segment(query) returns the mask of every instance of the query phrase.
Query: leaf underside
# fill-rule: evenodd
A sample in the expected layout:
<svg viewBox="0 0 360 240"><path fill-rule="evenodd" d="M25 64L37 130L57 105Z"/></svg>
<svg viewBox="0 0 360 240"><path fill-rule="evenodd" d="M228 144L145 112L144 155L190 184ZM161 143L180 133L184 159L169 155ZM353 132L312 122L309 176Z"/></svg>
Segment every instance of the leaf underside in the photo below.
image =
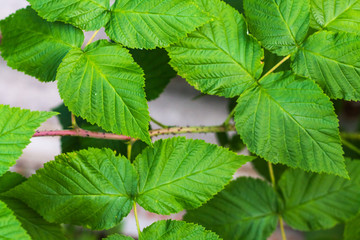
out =
<svg viewBox="0 0 360 240"><path fill-rule="evenodd" d="M150 137L148 131L150 117L149 116L147 102L145 97L143 72L139 66L135 63L129 52L120 45L108 42L105 40L100 40L86 47L84 51L80 49L72 49L66 56L58 69L57 78L60 95L66 105L75 115L80 116L93 124L95 123L105 130L124 135L139 138L149 144L151 143Z"/></svg>
<svg viewBox="0 0 360 240"><path fill-rule="evenodd" d="M196 0L196 3L204 10L215 16L214 20L206 24L177 43L170 46L167 50L171 59L170 63L180 76L184 77L190 84L203 93L228 97L238 96L246 89L254 83L256 78L260 77L264 65L260 62L264 55L259 43L251 36L247 34L247 27L244 18L233 8L221 1L217 0Z"/></svg>
<svg viewBox="0 0 360 240"><path fill-rule="evenodd" d="M289 72L272 73L262 80L260 84L248 90L240 96L236 109L235 118L236 127L242 138L247 145L249 150L264 158L268 161L275 163L281 163L296 168L298 167L308 171L332 173L344 177L348 177L346 172L341 144L339 136L338 121L331 102L328 98L315 83L310 80L301 79Z"/></svg>

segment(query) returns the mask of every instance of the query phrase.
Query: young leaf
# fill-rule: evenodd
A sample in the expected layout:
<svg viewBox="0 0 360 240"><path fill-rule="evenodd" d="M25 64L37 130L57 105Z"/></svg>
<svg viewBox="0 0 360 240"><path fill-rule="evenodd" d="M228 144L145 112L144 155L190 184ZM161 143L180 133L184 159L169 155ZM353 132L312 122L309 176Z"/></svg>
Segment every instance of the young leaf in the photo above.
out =
<svg viewBox="0 0 360 240"><path fill-rule="evenodd" d="M311 11L312 15L311 22L311 27L318 29L327 29L331 30L349 32L356 33L360 33L360 24L359 20L360 16L360 0L311 0Z"/></svg>
<svg viewBox="0 0 360 240"><path fill-rule="evenodd" d="M360 161L348 161L347 168L349 172L350 180L330 175L309 173L299 170L290 169L285 172L280 179L279 184L284 200L284 209L282 213L287 224L296 229L306 231L310 231L330 228L340 222L347 220L355 215L359 211L360 207L359 199L360 197Z"/></svg>
<svg viewBox="0 0 360 240"><path fill-rule="evenodd" d="M244 19L241 14L231 7L220 0L195 0L200 7L214 16L214 21L210 22L177 43L167 48L171 59L170 63L179 74L187 80L190 84L203 93L228 97L238 96L245 90L254 83L256 78L261 76L263 65L261 61L264 54L258 42L251 36L247 34L247 27Z"/></svg>
<svg viewBox="0 0 360 240"><path fill-rule="evenodd" d="M15 164L17 159L21 156L23 149L30 143L30 139L33 135L38 127L49 118L57 114L53 112L39 112L27 110L23 110L19 108L11 108L6 105L0 105L0 172L0 176L4 174L9 168Z"/></svg>
<svg viewBox="0 0 360 240"><path fill-rule="evenodd" d="M47 220L51 222L66 223L85 226L94 229L108 229L120 223L123 217L127 215L132 208L133 200L137 190L138 177L134 168L126 158L121 156L115 156L114 152L109 149L98 149L90 148L90 149L58 156L55 160L45 164L44 169L38 170L36 174L31 177L25 182L9 192L7 196L14 196L23 201L42 215Z"/></svg>
<svg viewBox="0 0 360 240"><path fill-rule="evenodd" d="M31 240L31 238L21 226L20 222L16 219L12 212L6 205L6 204L1 201L0 202L0 238L3 239L16 239L27 240Z"/></svg>
<svg viewBox="0 0 360 240"><path fill-rule="evenodd" d="M168 56L166 51L162 49L148 50L149 51L144 50L132 49L130 52L135 60L140 66L144 70L145 76L145 91L147 100L150 101L158 98L170 81L170 80L176 76L176 72L168 64L170 60Z"/></svg>
<svg viewBox="0 0 360 240"><path fill-rule="evenodd" d="M111 39L124 45L131 48L138 48L153 49L157 47L164 47L179 40L203 24L211 19L210 17L194 4L192 0L140 0L136 1L130 0L117 0L112 7L110 21L106 27L106 33Z"/></svg>
<svg viewBox="0 0 360 240"><path fill-rule="evenodd" d="M0 47L2 57L6 60L8 65L13 68L35 77L42 81L51 81L55 80L56 72L64 56L74 47L81 47L84 40L84 35L81 30L74 28L73 26L58 22L54 23L49 23L38 16L36 12L29 7L18 11L4 20L0 21L0 26L3 38Z"/></svg>
<svg viewBox="0 0 360 240"><path fill-rule="evenodd" d="M80 28L87 31L97 30L104 26L109 21L110 15L110 0L64 0L60 1L56 0L28 0L32 7L34 9L38 12L40 16L51 22L56 21L60 21L71 24Z"/></svg>
<svg viewBox="0 0 360 240"><path fill-rule="evenodd" d="M245 240L266 239L276 228L278 219L277 215L278 209L278 202L276 194L269 184L261 180L249 178L240 178L232 182L222 191L211 200L200 208L190 211L184 216L184 220L197 223L217 233L225 240Z"/></svg>
<svg viewBox="0 0 360 240"><path fill-rule="evenodd" d="M215 194L221 190L231 179L236 170L253 158L245 156L240 156L216 145L209 144L199 140L190 140L180 137L156 141L153 148L148 147L137 158L134 163L140 177L139 182L139 191L136 200L146 210L160 214L167 214L179 212L184 209L196 208L208 200Z"/></svg>
<svg viewBox="0 0 360 240"><path fill-rule="evenodd" d="M244 6L246 18L251 32L262 44L266 48L270 51L282 56L295 52L306 36L310 22L310 5L309 0L244 0Z"/></svg>
<svg viewBox="0 0 360 240"><path fill-rule="evenodd" d="M360 214L357 215L357 216L353 218L345 224L344 236L344 240L360 240Z"/></svg>
<svg viewBox="0 0 360 240"><path fill-rule="evenodd" d="M144 83L143 72L140 67L136 64L126 49L117 44L110 43L105 40L100 40L86 47L84 51L80 49L74 49L69 52L63 60L58 70L57 76L59 92L65 104L75 115L80 116L93 124L95 123L104 129L118 134L122 134L136 138L138 137L150 145L151 141L148 131L150 117L143 87Z"/></svg>
<svg viewBox="0 0 360 240"><path fill-rule="evenodd" d="M114 234L109 236L108 237L103 239L104 240L134 240L133 238L126 236L125 236L118 234Z"/></svg>
<svg viewBox="0 0 360 240"><path fill-rule="evenodd" d="M140 240L149 240L147 239L156 240L214 240L221 240L216 234L206 230L204 227L194 224L188 223L181 221L166 220L162 220L154 223L148 227L144 229L141 235Z"/></svg>
<svg viewBox="0 0 360 240"><path fill-rule="evenodd" d="M296 74L310 78L318 83L330 97L335 99L339 98L347 100L360 100L360 36L355 34L347 33L335 33L324 31L322 31L311 36L304 44L295 56L292 66L293 69Z"/></svg>
<svg viewBox="0 0 360 240"><path fill-rule="evenodd" d="M304 79L300 79L290 72L280 72L271 74L263 79L259 85L248 90L240 96L236 110L235 117L236 127L242 138L247 145L249 150L271 162L284 164L294 168L298 167L310 171L331 173L344 177L348 177L346 172L341 144L339 136L338 121L331 102L327 96L323 94L321 90L314 82Z"/></svg>

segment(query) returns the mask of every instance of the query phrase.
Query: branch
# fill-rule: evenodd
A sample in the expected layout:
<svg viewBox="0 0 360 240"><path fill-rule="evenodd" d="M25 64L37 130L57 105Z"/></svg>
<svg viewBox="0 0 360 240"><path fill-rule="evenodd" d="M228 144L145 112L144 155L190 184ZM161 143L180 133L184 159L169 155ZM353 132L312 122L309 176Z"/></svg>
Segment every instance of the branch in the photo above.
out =
<svg viewBox="0 0 360 240"><path fill-rule="evenodd" d="M56 136L72 136L88 138L104 139L113 140L123 140L125 141L132 140L132 138L127 136L119 135L111 133L97 132L90 131L79 128L71 130L61 130L41 131L37 131L32 137ZM151 137L163 135L175 134L194 133L213 133L220 132L235 131L235 125L230 125L228 126L203 126L181 127L175 127L159 129L148 131Z"/></svg>

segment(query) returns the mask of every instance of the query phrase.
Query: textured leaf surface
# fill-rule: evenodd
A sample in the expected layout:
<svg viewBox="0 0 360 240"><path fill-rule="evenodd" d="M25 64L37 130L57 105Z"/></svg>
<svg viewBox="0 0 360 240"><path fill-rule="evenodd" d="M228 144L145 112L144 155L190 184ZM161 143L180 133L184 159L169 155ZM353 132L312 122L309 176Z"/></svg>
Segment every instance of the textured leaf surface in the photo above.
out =
<svg viewBox="0 0 360 240"><path fill-rule="evenodd" d="M82 29L88 31L100 29L102 27L109 21L110 15L109 9L110 7L110 0L61 0L63 1L55 0L28 0L32 7L34 9L38 12L40 16L52 22L55 21L61 21L67 23L69 23Z"/></svg>
<svg viewBox="0 0 360 240"><path fill-rule="evenodd" d="M110 21L106 27L106 33L111 39L124 45L133 48L138 48L153 49L157 47L164 47L179 40L203 24L211 19L207 14L203 12L194 4L192 0L139 0L137 1L131 0L116 1L112 8Z"/></svg>
<svg viewBox="0 0 360 240"><path fill-rule="evenodd" d="M15 187L25 181L26 181L26 178L21 175L17 173L8 171L0 177L0 194L4 193Z"/></svg>
<svg viewBox="0 0 360 240"><path fill-rule="evenodd" d="M103 239L105 240L134 240L133 238L126 236L125 236L118 234L115 234L111 235L106 238Z"/></svg>
<svg viewBox="0 0 360 240"><path fill-rule="evenodd" d="M149 50L145 50L131 49L130 52L136 61L144 71L145 75L145 91L147 100L150 101L158 98L168 84L172 78L176 77L176 73L168 64L170 60L168 56L166 51L162 49Z"/></svg>
<svg viewBox="0 0 360 240"><path fill-rule="evenodd" d="M338 31L342 31L356 33L360 33L360 0L311 0L311 11L312 15L311 22L311 27L318 29L326 29Z"/></svg>
<svg viewBox="0 0 360 240"><path fill-rule="evenodd" d="M261 81L260 85L248 90L239 98L235 116L236 127L242 138L247 145L249 150L274 163L281 163L293 167L298 167L309 171L330 173L345 177L347 177L339 135L338 125L338 121L331 102L328 97L324 95L319 87L313 81L299 79L289 72L279 72L268 76Z"/></svg>
<svg viewBox="0 0 360 240"><path fill-rule="evenodd" d="M279 184L284 200L285 207L282 214L287 224L296 229L307 231L312 230L317 230L329 228L354 216L360 209L360 161L348 161L347 167L351 180L337 177L332 175L308 173L298 170L289 169L283 174Z"/></svg>
<svg viewBox="0 0 360 240"><path fill-rule="evenodd" d="M222 191L206 204L195 210L188 211L184 218L185 221L194 222L199 224L217 233L225 240L251 240L266 239L276 229L278 217L277 216L277 198L276 194L268 183L257 179L247 178L240 178L232 182Z"/></svg>
<svg viewBox="0 0 360 240"><path fill-rule="evenodd" d="M344 236L344 240L360 240L360 214L357 215L357 216L353 218L345 224Z"/></svg>
<svg viewBox="0 0 360 240"><path fill-rule="evenodd" d="M31 240L31 238L21 226L20 222L16 219L12 212L6 205L6 204L1 201L0 202L0 239L16 239L27 240Z"/></svg>
<svg viewBox="0 0 360 240"><path fill-rule="evenodd" d="M86 47L84 51L80 49L74 49L70 51L63 61L59 68L57 76L59 92L65 104L75 115L80 116L93 124L95 123L105 130L141 139L150 144L150 137L148 131L150 117L143 87L144 83L143 73L141 69L134 61L126 49L117 44L110 43L105 40L100 40Z"/></svg>
<svg viewBox="0 0 360 240"><path fill-rule="evenodd" d="M43 169L38 170L36 174L31 177L24 183L13 189L9 194L17 197L36 210L50 222L66 223L85 226L94 229L108 229L120 223L121 219L129 213L132 208L133 198L137 189L137 175L135 170L128 159L124 157L116 157L114 153L109 149L91 149L57 156L55 161L48 162Z"/></svg>
<svg viewBox="0 0 360 240"><path fill-rule="evenodd" d="M154 145L154 148L147 148L137 158L134 164L140 176L139 183L139 192L136 201L147 210L153 212L161 214L167 214L179 212L184 209L196 208L211 198L215 194L221 190L231 179L236 170L252 158L244 156L240 156L226 149L205 142L200 140L188 140L181 137L157 141Z"/></svg>
<svg viewBox="0 0 360 240"><path fill-rule="evenodd" d="M55 80L56 72L64 56L74 47L81 47L84 40L84 35L81 30L77 29L72 26L60 22L52 23L47 22L37 15L37 13L29 7L22 9L0 22L0 26L3 38L2 39L0 48L2 57L6 60L8 65L13 68L35 77L42 81L51 81Z"/></svg>
<svg viewBox="0 0 360 240"><path fill-rule="evenodd" d="M297 48L305 38L310 25L310 5L309 0L244 0L244 6L246 18L251 32L262 44L266 48L272 52L282 56L287 55L297 50Z"/></svg>
<svg viewBox="0 0 360 240"><path fill-rule="evenodd" d="M170 63L179 74L187 80L190 84L203 93L228 97L232 97L240 95L243 91L253 84L257 78L261 75L263 66L261 62L263 55L263 51L257 41L251 36L247 34L247 27L244 18L233 8L221 1L217 0L195 0L200 7L214 16L214 21L210 22L177 43L167 49L171 59Z"/></svg>
<svg viewBox="0 0 360 240"><path fill-rule="evenodd" d="M347 33L334 33L323 31L322 32L312 35L305 43L296 55L292 66L293 70L299 75L310 78L317 82L331 98L339 98L347 100L360 100L360 36L355 34Z"/></svg>
<svg viewBox="0 0 360 240"><path fill-rule="evenodd" d="M57 114L53 112L39 112L27 110L23 110L19 108L11 108L6 105L0 105L0 172L0 176L6 172L9 168L15 164L17 159L21 156L23 149L30 143L30 139L35 132L38 127L49 118Z"/></svg>
<svg viewBox="0 0 360 240"><path fill-rule="evenodd" d="M149 240L147 239L156 240L195 240L193 239L200 240L216 240L220 239L216 234L206 230L204 227L194 224L188 223L181 221L164 220L153 223L150 227L145 228L141 236L140 240Z"/></svg>

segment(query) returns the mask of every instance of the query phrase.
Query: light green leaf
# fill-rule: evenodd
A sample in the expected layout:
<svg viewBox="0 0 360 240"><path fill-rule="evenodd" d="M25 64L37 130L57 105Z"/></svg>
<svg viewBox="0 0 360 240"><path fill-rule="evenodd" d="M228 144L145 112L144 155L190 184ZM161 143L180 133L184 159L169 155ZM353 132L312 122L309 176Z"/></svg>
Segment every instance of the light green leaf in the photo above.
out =
<svg viewBox="0 0 360 240"><path fill-rule="evenodd" d="M118 234L114 234L107 237L108 238L103 238L103 240L134 240L133 238L126 236L125 236Z"/></svg>
<svg viewBox="0 0 360 240"><path fill-rule="evenodd" d="M260 156L273 163L281 163L295 168L298 167L309 171L330 173L344 177L348 177L346 172L341 144L339 135L338 122L332 103L329 99L314 82L298 78L290 72L281 72L271 74L262 80L259 85L248 90L240 96L236 110L235 117L236 127L242 138L250 150Z"/></svg>
<svg viewBox="0 0 360 240"><path fill-rule="evenodd" d="M357 216L353 218L345 224L344 236L344 240L360 240L360 214L357 215Z"/></svg>
<svg viewBox="0 0 360 240"><path fill-rule="evenodd" d="M47 22L37 15L37 13L29 7L18 11L4 20L0 21L0 27L3 36L0 47L2 57L6 60L8 65L13 68L35 77L42 81L51 81L55 80L56 72L64 56L74 47L81 47L84 40L84 35L81 30L74 28L73 26L58 22L54 23Z"/></svg>
<svg viewBox="0 0 360 240"><path fill-rule="evenodd" d="M110 15L110 0L64 0L60 1L56 0L28 0L32 7L34 9L38 12L40 16L51 22L56 21L60 21L71 24L84 30L88 31L97 30L104 26L109 21Z"/></svg>
<svg viewBox="0 0 360 240"><path fill-rule="evenodd" d="M40 112L27 110L23 110L19 108L12 108L6 105L0 105L0 172L0 176L4 174L9 168L15 164L17 159L21 156L23 149L30 143L30 139L33 135L38 127L49 118L57 114L53 112Z"/></svg>
<svg viewBox="0 0 360 240"><path fill-rule="evenodd" d="M179 212L184 209L196 208L208 200L215 194L221 190L231 179L236 170L248 161L253 159L252 157L236 155L235 153L215 145L207 143L201 140L188 140L182 137L156 141L153 148L147 147L136 159L134 163L140 177L139 182L139 191L135 201L147 210L160 214L167 214Z"/></svg>
<svg viewBox="0 0 360 240"><path fill-rule="evenodd" d="M80 225L94 229L108 229L120 223L123 217L127 215L132 208L133 200L137 190L138 177L134 168L126 158L121 156L115 156L115 153L109 149L97 149L92 148L58 156L55 160L45 164L44 169L38 170L36 174L31 177L25 182L9 192L8 195L16 197L21 200L40 213L44 218L50 222L65 223Z"/></svg>
<svg viewBox="0 0 360 240"><path fill-rule="evenodd" d="M16 239L27 240L31 240L31 238L21 226L20 222L16 219L12 212L6 205L6 204L1 201L0 202L0 239Z"/></svg>
<svg viewBox="0 0 360 240"><path fill-rule="evenodd" d="M360 161L348 161L347 164L350 180L330 175L309 173L299 170L290 169L285 172L280 179L279 184L284 200L284 210L282 213L287 224L296 229L306 231L310 231L330 228L336 225L337 223L342 222L356 215L360 208Z"/></svg>
<svg viewBox="0 0 360 240"><path fill-rule="evenodd" d="M211 19L210 17L194 4L192 0L140 0L136 1L130 0L117 0L112 7L110 21L106 27L106 33L111 39L124 45L131 48L138 48L153 49L157 47L164 47L179 40L191 32Z"/></svg>
<svg viewBox="0 0 360 240"><path fill-rule="evenodd" d="M149 118L148 108L145 96L143 72L133 59L126 49L117 44L110 43L105 40L100 40L86 47L85 50L77 49L73 49L66 56L60 66L57 74L58 86L60 94L65 104L75 115L80 116L88 121L92 124L96 123L105 130L141 139L150 145L151 141L148 131L150 116Z"/></svg>
<svg viewBox="0 0 360 240"><path fill-rule="evenodd" d="M295 52L306 36L310 23L310 1L308 0L244 0L244 6L246 18L251 32L262 44L266 48L270 51L282 56Z"/></svg>
<svg viewBox="0 0 360 240"><path fill-rule="evenodd" d="M220 0L195 0L200 7L214 16L214 21L210 22L177 43L167 49L171 59L170 63L176 71L192 85L203 93L228 97L238 96L256 81L255 79L261 76L263 65L261 61L264 55L259 43L251 36L247 34L247 27L244 18L234 9Z"/></svg>
<svg viewBox="0 0 360 240"><path fill-rule="evenodd" d="M149 50L145 50L132 49L130 52L135 60L145 72L145 91L147 100L150 101L156 99L164 90L172 78L176 77L176 73L168 64L170 60L168 56L166 51L162 49Z"/></svg>
<svg viewBox="0 0 360 240"><path fill-rule="evenodd" d="M195 224L187 223L182 221L164 220L153 223L150 227L145 228L140 238L140 240L188 240L218 240L220 239L216 234L206 230L204 227Z"/></svg>
<svg viewBox="0 0 360 240"><path fill-rule="evenodd" d="M210 230L214 231L225 240L253 240L266 239L276 228L278 219L277 215L278 209L278 202L276 194L269 184L261 180L249 178L240 178L232 182L222 191L206 204L195 210L188 211L184 218L185 221L194 222L200 224Z"/></svg>
<svg viewBox="0 0 360 240"><path fill-rule="evenodd" d="M356 33L360 33L360 0L311 0L311 11L312 15L311 22L311 27L318 29L327 29L331 30L349 32Z"/></svg>
<svg viewBox="0 0 360 240"><path fill-rule="evenodd" d="M347 33L334 33L323 31L313 35L308 39L295 56L292 66L293 69L296 74L310 78L318 83L330 97L335 99L339 98L347 100L360 100L360 36L355 34Z"/></svg>

